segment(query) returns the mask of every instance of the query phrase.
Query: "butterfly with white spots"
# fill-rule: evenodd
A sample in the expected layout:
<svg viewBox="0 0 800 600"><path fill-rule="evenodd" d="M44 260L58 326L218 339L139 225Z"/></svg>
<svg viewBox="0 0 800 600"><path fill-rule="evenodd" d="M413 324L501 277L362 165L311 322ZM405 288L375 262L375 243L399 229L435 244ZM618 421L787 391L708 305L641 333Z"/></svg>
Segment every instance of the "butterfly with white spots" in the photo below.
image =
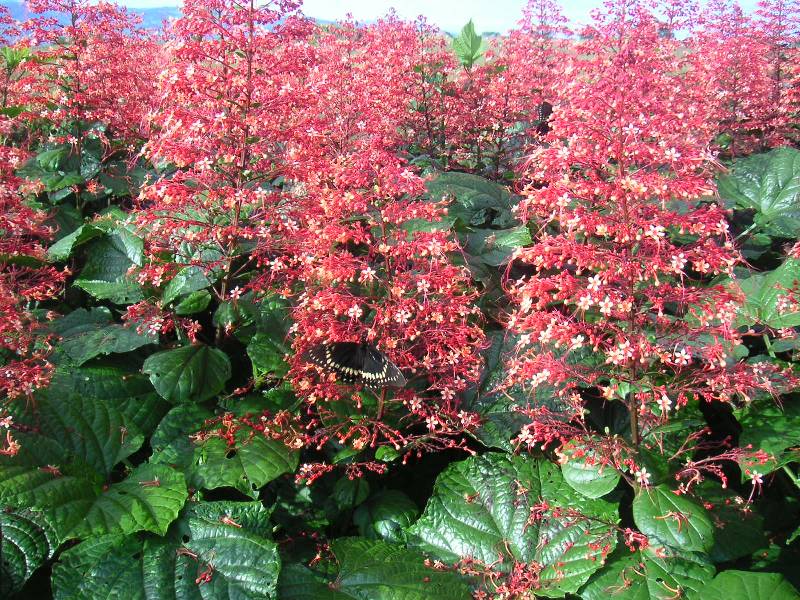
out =
<svg viewBox="0 0 800 600"><path fill-rule="evenodd" d="M386 387L404 387L407 381L398 367L391 361L387 355L368 343L360 342L337 342L320 344L306 351L302 358L328 371L334 373L340 381L350 384L362 384L374 389L380 389Z"/></svg>

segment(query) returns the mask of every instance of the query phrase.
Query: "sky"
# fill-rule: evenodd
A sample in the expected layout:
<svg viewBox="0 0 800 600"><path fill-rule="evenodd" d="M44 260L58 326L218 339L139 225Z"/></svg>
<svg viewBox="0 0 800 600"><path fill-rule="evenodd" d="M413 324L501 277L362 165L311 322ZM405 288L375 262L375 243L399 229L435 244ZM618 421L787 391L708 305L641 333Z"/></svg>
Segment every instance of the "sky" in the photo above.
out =
<svg viewBox="0 0 800 600"><path fill-rule="evenodd" d="M472 17L478 32L492 31L503 33L514 27L521 16L526 0L304 0L302 12L311 17L328 20L340 20L350 13L358 20L368 21L384 16L393 6L401 17L413 19L421 14L426 16L429 22L447 31L457 31ZM576 24L588 22L591 10L601 5L603 0L562 0L561 4L565 15ZM134 8L147 8L180 5L179 0L116 0L121 4ZM742 7L749 12L755 5L757 0L739 0Z"/></svg>

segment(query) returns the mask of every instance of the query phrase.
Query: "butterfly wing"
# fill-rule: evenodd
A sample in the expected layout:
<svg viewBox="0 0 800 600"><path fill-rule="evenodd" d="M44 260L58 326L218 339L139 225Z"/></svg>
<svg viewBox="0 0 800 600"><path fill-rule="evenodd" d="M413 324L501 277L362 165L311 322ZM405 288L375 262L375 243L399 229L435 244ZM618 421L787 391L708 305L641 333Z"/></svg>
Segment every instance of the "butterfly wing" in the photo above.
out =
<svg viewBox="0 0 800 600"><path fill-rule="evenodd" d="M397 366L386 355L370 345L351 342L338 342L329 344L322 344L312 348L303 356L307 361L317 365L330 372L334 372L340 381L351 384L360 383L373 388L380 388L390 386L397 386L402 387L407 382Z"/></svg>
<svg viewBox="0 0 800 600"><path fill-rule="evenodd" d="M364 363L362 367L362 379L364 383L373 388L392 387L403 387L407 381L397 366L391 361L387 355L370 346L364 346L365 356Z"/></svg>

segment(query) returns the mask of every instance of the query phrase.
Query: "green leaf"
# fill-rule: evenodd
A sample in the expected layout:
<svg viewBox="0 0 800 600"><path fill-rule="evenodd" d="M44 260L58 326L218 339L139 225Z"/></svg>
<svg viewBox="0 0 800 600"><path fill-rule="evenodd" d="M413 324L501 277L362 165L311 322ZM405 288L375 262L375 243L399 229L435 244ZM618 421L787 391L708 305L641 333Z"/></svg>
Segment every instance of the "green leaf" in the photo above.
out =
<svg viewBox="0 0 800 600"><path fill-rule="evenodd" d="M282 377L286 375L289 367L286 358L288 352L282 332L259 332L254 335L247 347L247 353L253 365L254 373L269 373L275 377Z"/></svg>
<svg viewBox="0 0 800 600"><path fill-rule="evenodd" d="M73 253L75 248L104 234L102 230L90 224L84 224L71 233L63 237L49 248L47 252L49 259L53 261L66 261Z"/></svg>
<svg viewBox="0 0 800 600"><path fill-rule="evenodd" d="M519 386L514 386L504 392L496 391L506 378L507 374L505 370L509 357L513 355L519 337L504 330L487 332L487 337L491 343L490 347L483 353L485 366L478 386L468 390L463 396L466 409L479 413L483 420L481 425L472 435L486 446L512 452L514 447L510 440L518 434L523 425L529 423L529 419L515 409L523 407L546 407L557 413L563 411L564 406L555 396L553 388L542 385L531 391L524 390Z"/></svg>
<svg viewBox="0 0 800 600"><path fill-rule="evenodd" d="M204 311L209 305L212 298L210 293L206 290L192 292L175 305L174 309L176 314L181 316L186 315L193 314Z"/></svg>
<svg viewBox="0 0 800 600"><path fill-rule="evenodd" d="M200 402L210 399L222 391L231 374L230 361L225 353L217 349L201 344L195 344L171 350L161 351L150 356L144 361L143 372L149 375L154 388L165 400L175 403L191 401Z"/></svg>
<svg viewBox="0 0 800 600"><path fill-rule="evenodd" d="M47 390L37 398L37 411L34 416L18 411L13 415L19 423L37 428L34 433L20 432L18 438L23 447L15 457L0 457L0 502L9 506L41 510L49 519L61 539L101 533L130 533L144 529L162 533L168 522L174 518L188 495L182 475L164 466L141 466L127 480L107 485L116 466L140 447L144 439L134 423L113 406L90 397L72 396L55 396ZM159 479L159 485L141 487L138 482Z"/></svg>
<svg viewBox="0 0 800 600"><path fill-rule="evenodd" d="M796 600L800 598L800 594L780 573L765 573L728 570L718 574L714 579L689 596L690 600L696 599L709 600Z"/></svg>
<svg viewBox="0 0 800 600"><path fill-rule="evenodd" d="M666 547L652 546L644 550L632 553L626 548L622 547L610 557L606 566L592 577L580 593L582 600L607 600L611 597L615 600L666 600L686 596L687 592L692 592L701 588L714 574L714 567L708 562L703 554L677 551Z"/></svg>
<svg viewBox="0 0 800 600"><path fill-rule="evenodd" d="M54 530L43 514L24 509L17 511L0 511L0 595L7 597L13 596L45 561L49 560L58 545Z"/></svg>
<svg viewBox="0 0 800 600"><path fill-rule="evenodd" d="M172 465L183 470L189 483L198 489L215 489L221 487L232 487L253 498L257 497L260 488L283 474L294 472L298 463L298 453L286 447L282 442L266 438L261 434L244 427L236 433L236 445L230 448L225 440L213 437L199 444L192 443L189 436L198 432L206 419L212 416L211 412L195 405L182 405L174 408L164 419L154 434L151 443L154 450L153 461Z"/></svg>
<svg viewBox="0 0 800 600"><path fill-rule="evenodd" d="M458 37L452 39L452 47L461 64L468 69L472 67L483 55L487 48L486 42L482 38L482 36L476 34L473 22L471 19L462 29Z"/></svg>
<svg viewBox="0 0 800 600"><path fill-rule="evenodd" d="M170 523L176 519L188 496L183 476L178 472L164 465L154 465L146 464L137 468L124 480L111 486L92 503L83 520L70 532L72 536L85 537L107 534L128 534L140 531L150 531L164 536Z"/></svg>
<svg viewBox="0 0 800 600"><path fill-rule="evenodd" d="M754 220L764 233L789 238L795 238L800 230L800 151L790 147L776 148L768 153L752 155L734 162L730 174L720 177L718 184L718 190L727 207L735 207L741 209L751 209L757 211Z"/></svg>
<svg viewBox="0 0 800 600"><path fill-rule="evenodd" d="M778 302L780 298L787 295L786 289L792 289L796 281L800 281L800 259L788 258L780 267L768 273L756 274L736 282L745 296L746 300L739 312L739 324L747 326L755 324L763 324L776 329L800 326L800 311L790 311L782 313L778 311Z"/></svg>
<svg viewBox="0 0 800 600"><path fill-rule="evenodd" d="M353 518L361 536L371 539L380 538L390 542L404 542L406 538L404 530L412 524L419 514L419 510L415 503L403 492L396 490L387 490L374 495L356 509Z"/></svg>
<svg viewBox="0 0 800 600"><path fill-rule="evenodd" d="M121 227L112 234L94 242L89 249L87 262L74 284L98 299L107 299L118 304L130 304L144 299L144 293L141 287L129 278L128 273L129 267L142 265L143 240Z"/></svg>
<svg viewBox="0 0 800 600"><path fill-rule="evenodd" d="M708 555L714 563L723 563L750 555L768 544L764 529L764 518L760 513L746 508L742 499L716 482L707 480L695 488L695 492L702 500L705 505L713 505L709 510L714 526L714 546Z"/></svg>
<svg viewBox="0 0 800 600"><path fill-rule="evenodd" d="M452 464L437 478L434 491L420 520L409 529L410 540L435 558L451 564L469 556L500 571L508 573L516 562L535 562L542 566L537 594L556 597L576 591L604 562L600 547L615 545L614 526L617 520L616 506L602 500L587 498L576 493L564 480L558 467L546 461L520 456L486 454ZM557 509L578 511L585 519L569 519L551 513ZM540 520L531 520L531 509L544 503L548 506Z"/></svg>
<svg viewBox="0 0 800 600"><path fill-rule="evenodd" d="M686 551L706 551L712 549L714 542L714 528L704 508L689 498L677 495L664 484L639 490L633 502L633 518L640 531L663 544Z"/></svg>
<svg viewBox="0 0 800 600"><path fill-rule="evenodd" d="M134 557L142 552L142 543L133 537L115 535L109 536L93 537L65 551L53 569L52 582L54 600L70 600L80 598L123 598L131 600L145 600L141 568Z"/></svg>
<svg viewBox="0 0 800 600"><path fill-rule="evenodd" d="M61 335L62 340L58 347L70 360L74 366L79 366L98 356L114 353L125 353L158 341L157 335L141 335L134 329L115 324L110 324L111 312L104 308L94 308L90 311L79 309L52 324L50 329Z"/></svg>
<svg viewBox="0 0 800 600"><path fill-rule="evenodd" d="M568 458L561 466L562 474L566 482L574 489L585 496L592 498L599 498L610 492L616 487L620 477L619 473L609 465L604 466L592 450L579 444L569 442L562 447L561 452Z"/></svg>
<svg viewBox="0 0 800 600"><path fill-rule="evenodd" d="M398 545L357 538L342 538L331 541L331 550L335 557L336 572L325 578L301 565L288 565L282 570L279 585L279 597L284 600L464 600L470 597L469 589L455 573L434 570L426 566L422 555Z"/></svg>
<svg viewBox="0 0 800 600"><path fill-rule="evenodd" d="M466 251L474 258L479 260L487 265L495 267L505 264L516 250L532 242L527 226L521 225L514 228L499 230L493 230L479 229L467 235Z"/></svg>
<svg viewBox="0 0 800 600"><path fill-rule="evenodd" d="M53 572L54 598L58 600L71 598L180 599L214 599L273 598L280 562L275 543L267 538L270 530L269 513L260 503L230 502L210 502L191 505L165 538L149 537L143 540L130 536L96 536L64 552ZM196 583L197 576L207 569L211 574L211 582Z"/></svg>
<svg viewBox="0 0 800 600"><path fill-rule="evenodd" d="M767 401L751 404L738 419L742 427L742 432L739 438L739 447L751 445L754 450L761 449L777 458L788 448L795 446L800 446L800 404L796 401L788 401L782 409L775 405L770 397Z"/></svg>
<svg viewBox="0 0 800 600"><path fill-rule="evenodd" d="M76 459L102 477L107 477L116 465L139 449L144 441L144 437L134 424L128 421L118 409L95 398L78 396L60 397L45 393L37 397L36 415L17 415L17 421L36 426L36 433L20 433L20 440L24 447L21 455L24 459L30 453L32 459L26 464L63 464L65 460Z"/></svg>
<svg viewBox="0 0 800 600"><path fill-rule="evenodd" d="M181 296L186 295L203 290L213 284L204 270L199 267L193 266L182 268L167 284L164 289L162 296L162 305L166 306Z"/></svg>
<svg viewBox="0 0 800 600"><path fill-rule="evenodd" d="M432 200L452 199L448 209L448 216L457 218L465 227L489 227L499 229L509 229L519 224L510 211L515 202L506 187L476 175L456 172L447 172L439 174L425 185Z"/></svg>
<svg viewBox="0 0 800 600"><path fill-rule="evenodd" d="M230 448L225 441L218 438L211 438L201 444L196 450L193 457L194 468L191 472L191 482L196 488L215 489L221 487L232 487L253 498L258 497L258 490L281 475L294 472L298 463L298 453L290 449L280 441L269 439L257 433L250 440L247 431L239 430L236 447Z"/></svg>
<svg viewBox="0 0 800 600"><path fill-rule="evenodd" d="M337 480L333 490L333 498L340 509L351 509L361 504L369 495L370 490L368 482L362 478L349 479L346 475Z"/></svg>
<svg viewBox="0 0 800 600"><path fill-rule="evenodd" d="M115 407L125 418L127 422L132 424L147 435L153 431L170 406L156 394L148 378L140 373L125 368L121 364L109 365L95 365L91 366L58 368L48 388L38 391L37 396L46 396L66 398L76 395L95 399L109 406Z"/></svg>
<svg viewBox="0 0 800 600"><path fill-rule="evenodd" d="M185 545L202 563L213 564L214 574L211 582L201 589L204 598L274 598L281 563L276 543L265 537L265 533L269 531L268 512L258 503L211 502L194 505L188 512L187 525L189 540ZM236 525L221 522L223 518L230 518Z"/></svg>

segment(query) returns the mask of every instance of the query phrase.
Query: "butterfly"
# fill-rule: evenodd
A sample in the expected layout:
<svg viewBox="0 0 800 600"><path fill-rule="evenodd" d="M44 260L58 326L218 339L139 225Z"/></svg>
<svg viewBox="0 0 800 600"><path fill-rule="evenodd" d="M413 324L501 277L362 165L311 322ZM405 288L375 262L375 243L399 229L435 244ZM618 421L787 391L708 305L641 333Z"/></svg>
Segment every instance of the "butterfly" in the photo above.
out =
<svg viewBox="0 0 800 600"><path fill-rule="evenodd" d="M360 383L374 389L386 387L403 387L407 381L400 370L389 358L386 354L366 342L336 342L321 344L310 349L302 356L305 360L336 374L337 378L342 382L352 384Z"/></svg>

